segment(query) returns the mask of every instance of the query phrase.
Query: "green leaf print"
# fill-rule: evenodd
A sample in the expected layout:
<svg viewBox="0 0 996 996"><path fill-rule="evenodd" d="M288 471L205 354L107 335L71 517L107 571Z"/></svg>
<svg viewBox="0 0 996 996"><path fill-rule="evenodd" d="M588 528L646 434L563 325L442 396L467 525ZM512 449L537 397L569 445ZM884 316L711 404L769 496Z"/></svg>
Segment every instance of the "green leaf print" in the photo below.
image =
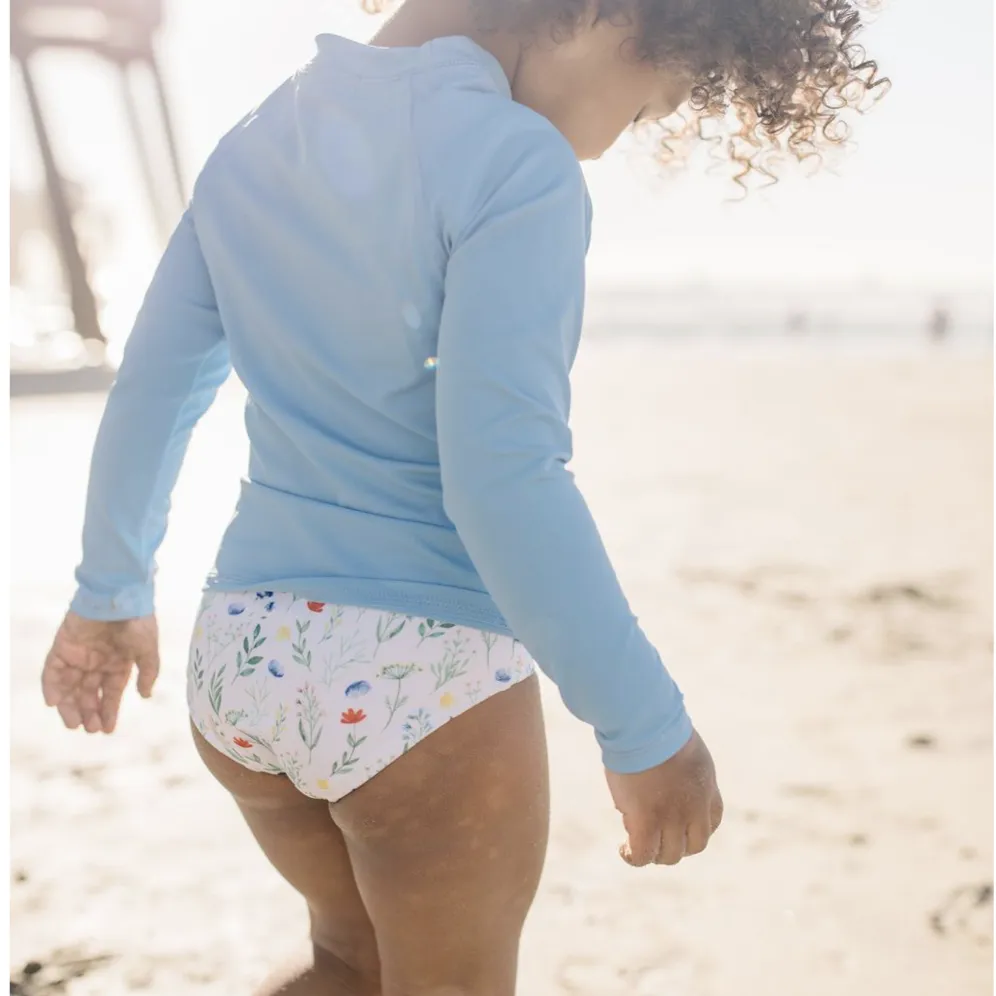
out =
<svg viewBox="0 0 996 996"><path fill-rule="evenodd" d="M288 754L281 759L284 767L284 771L291 780L296 783L301 780L301 765L300 758L294 754Z"/></svg>
<svg viewBox="0 0 996 996"><path fill-rule="evenodd" d="M382 677L398 681L402 681L411 674L421 669L418 664L412 662L408 663L396 663L383 666L378 674Z"/></svg>
<svg viewBox="0 0 996 996"><path fill-rule="evenodd" d="M416 712L408 715L405 722L402 726L403 753L405 753L431 731L433 727L430 715L423 707Z"/></svg>
<svg viewBox="0 0 996 996"><path fill-rule="evenodd" d="M385 704L388 710L389 715L384 727L385 730L390 724L396 712L406 704L408 700L407 696L401 696L401 684L399 683L393 702L390 695L385 697Z"/></svg>
<svg viewBox="0 0 996 996"><path fill-rule="evenodd" d="M456 636L444 649L443 656L441 660L432 664L430 669L436 679L435 690L438 690L451 681L466 674L469 659L464 652L466 638Z"/></svg>
<svg viewBox="0 0 996 996"><path fill-rule="evenodd" d="M254 653L266 642L266 637L260 637L261 626L257 623L251 635L251 643L248 636L243 639L241 650L237 652L236 661L236 673L232 681L237 677L248 677L252 675L263 657Z"/></svg>
<svg viewBox="0 0 996 996"><path fill-rule="evenodd" d="M215 714L220 720L224 674L227 665L221 665L223 666L212 674L209 684L209 702Z"/></svg>
<svg viewBox="0 0 996 996"><path fill-rule="evenodd" d="M296 663L310 671L312 666L312 653L308 646L308 642L305 635L310 627L311 621L310 619L302 623L296 620L295 625L297 633L297 640L292 642L292 657Z"/></svg>
<svg viewBox="0 0 996 996"><path fill-rule="evenodd" d="M333 763L330 776L346 774L351 772L357 760L356 751L366 740L366 736L356 738L351 731L347 737L347 744L351 750L344 751L340 760Z"/></svg>
<svg viewBox="0 0 996 996"><path fill-rule="evenodd" d="M345 610L343 606L338 606L331 611L323 633L319 641L319 645L331 639L342 620Z"/></svg>
<svg viewBox="0 0 996 996"><path fill-rule="evenodd" d="M251 732L246 731L242 731L241 735L261 747L272 753L273 749L271 742L264 738Z"/></svg>
<svg viewBox="0 0 996 996"><path fill-rule="evenodd" d="M234 643L238 640L241 629L236 621L223 628L216 628L212 623L206 623L205 637L209 662L213 663Z"/></svg>
<svg viewBox="0 0 996 996"><path fill-rule="evenodd" d="M191 670L196 690L200 692L203 687L205 671L202 652L198 649L194 651L191 663Z"/></svg>
<svg viewBox="0 0 996 996"><path fill-rule="evenodd" d="M277 708L270 736L271 743L278 743L283 733L286 725L287 713L285 705L282 702Z"/></svg>
<svg viewBox="0 0 996 996"><path fill-rule="evenodd" d="M357 663L369 663L372 659L367 648L362 642L362 637L348 629L347 632L339 637L336 650L327 652L324 657L324 663L322 681L327 687L331 687L337 674Z"/></svg>
<svg viewBox="0 0 996 996"><path fill-rule="evenodd" d="M452 623L438 622L432 619L426 619L418 625L418 631L420 638L418 646L427 639L431 639L445 636L447 631L456 625Z"/></svg>
<svg viewBox="0 0 996 996"><path fill-rule="evenodd" d="M389 694L384 700L389 714L383 730L389 726L396 713L407 701L407 697L401 694L402 682L413 673L421 669L416 663L409 663L397 663L384 666L380 669L379 676L397 682L397 686L393 703Z"/></svg>
<svg viewBox="0 0 996 996"><path fill-rule="evenodd" d="M498 634L490 631L480 631L484 643L486 648L486 663L489 669L490 667L490 658L491 652L498 639Z"/></svg>
<svg viewBox="0 0 996 996"><path fill-rule="evenodd" d="M265 705L270 693L266 683L266 675L265 673L252 684L247 687L245 692L246 698L253 704L253 709L249 716L248 725L255 727L260 725L266 712Z"/></svg>
<svg viewBox="0 0 996 996"><path fill-rule="evenodd" d="M310 762L314 749L320 741L323 730L323 723L326 713L322 708L312 686L306 682L300 692L301 697L297 700L298 712L298 730L301 740L308 749Z"/></svg>
<svg viewBox="0 0 996 996"><path fill-rule="evenodd" d="M377 647L373 656L375 656L383 644L393 639L401 633L410 617L400 615L396 613L382 613L378 619L376 627L376 634Z"/></svg>

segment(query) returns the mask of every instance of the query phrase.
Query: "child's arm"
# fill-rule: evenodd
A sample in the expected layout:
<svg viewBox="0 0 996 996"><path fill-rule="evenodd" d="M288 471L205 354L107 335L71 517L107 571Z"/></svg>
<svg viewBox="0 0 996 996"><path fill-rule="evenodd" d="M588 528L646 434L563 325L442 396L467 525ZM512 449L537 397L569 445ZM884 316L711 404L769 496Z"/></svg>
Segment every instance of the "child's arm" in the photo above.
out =
<svg viewBox="0 0 996 996"><path fill-rule="evenodd" d="M170 498L194 425L207 409L230 371L229 353L191 212L188 208L171 239L155 275L132 332L98 432L92 460L83 537L83 558L76 575L78 587L71 609L82 617L100 620L121 620L153 614L154 556L165 534Z"/></svg>
<svg viewBox="0 0 996 996"><path fill-rule="evenodd" d="M451 252L438 345L437 422L444 504L484 582L515 633L558 686L568 709L595 728L606 767L621 772L642 771L669 759L690 739L691 725L678 690L629 609L586 504L565 465L571 455L568 378L582 315L587 237L584 183L578 165L564 145L537 141L523 147L513 169Z"/></svg>

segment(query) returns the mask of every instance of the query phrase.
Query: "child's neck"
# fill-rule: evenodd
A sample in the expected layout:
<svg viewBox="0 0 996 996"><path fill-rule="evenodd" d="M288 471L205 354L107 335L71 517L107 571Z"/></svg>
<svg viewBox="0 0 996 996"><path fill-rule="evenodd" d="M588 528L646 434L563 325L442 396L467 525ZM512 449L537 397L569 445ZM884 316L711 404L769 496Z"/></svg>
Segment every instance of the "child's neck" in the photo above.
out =
<svg viewBox="0 0 996 996"><path fill-rule="evenodd" d="M469 0L407 0L371 40L370 44L385 47L418 47L436 38L454 36L466 36L494 56L498 61L513 87L522 47L518 38L506 32L481 30L477 23Z"/></svg>

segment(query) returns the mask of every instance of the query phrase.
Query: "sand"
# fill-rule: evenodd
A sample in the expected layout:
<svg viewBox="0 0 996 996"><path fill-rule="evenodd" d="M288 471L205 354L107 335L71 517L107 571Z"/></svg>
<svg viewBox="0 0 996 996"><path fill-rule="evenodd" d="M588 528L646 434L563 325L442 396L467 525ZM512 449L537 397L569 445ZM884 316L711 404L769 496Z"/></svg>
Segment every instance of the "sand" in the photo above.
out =
<svg viewBox="0 0 996 996"><path fill-rule="evenodd" d="M804 344L704 348L647 340L593 341L583 348L576 374L576 469L634 607L682 684L693 716L715 755L727 806L727 821L706 854L674 869L631 870L614 853L620 837L589 731L570 717L546 684L555 809L548 866L523 942L520 992L529 996L988 996L992 987L992 422L990 357L910 350L835 351ZM109 739L68 733L41 704L36 675L70 592L88 455L101 406L100 396L16 399L12 412L13 507L12 980L29 961L37 971L21 993L113 994L133 992L219 996L243 992L304 937L305 913L262 859L229 800L199 766L185 729L185 645L201 579L232 504L244 459L238 388L231 387L198 431L175 501L172 530L159 562L165 672L152 702L128 698L119 732Z"/></svg>

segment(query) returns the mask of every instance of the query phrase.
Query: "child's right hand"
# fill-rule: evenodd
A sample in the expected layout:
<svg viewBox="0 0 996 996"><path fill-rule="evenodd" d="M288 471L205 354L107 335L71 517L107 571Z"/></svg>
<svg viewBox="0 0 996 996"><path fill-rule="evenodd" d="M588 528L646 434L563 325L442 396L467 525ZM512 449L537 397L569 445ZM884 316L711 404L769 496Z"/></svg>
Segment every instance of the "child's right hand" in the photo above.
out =
<svg viewBox="0 0 996 996"><path fill-rule="evenodd" d="M42 687L46 705L56 707L66 727L73 730L82 725L88 733L110 733L114 730L122 697L134 666L138 670L137 689L142 698L149 698L159 671L158 628L155 615L120 621L93 621L69 611L60 627L45 662L42 674Z"/></svg>
<svg viewBox="0 0 996 996"><path fill-rule="evenodd" d="M722 820L723 804L717 784L714 764L708 748L697 733L693 732L692 737L678 753L659 766L634 774L622 774L606 769L606 779L616 808L622 815L628 839L620 848L620 855L629 865L642 866L650 863L675 865L683 858L702 852Z"/></svg>

